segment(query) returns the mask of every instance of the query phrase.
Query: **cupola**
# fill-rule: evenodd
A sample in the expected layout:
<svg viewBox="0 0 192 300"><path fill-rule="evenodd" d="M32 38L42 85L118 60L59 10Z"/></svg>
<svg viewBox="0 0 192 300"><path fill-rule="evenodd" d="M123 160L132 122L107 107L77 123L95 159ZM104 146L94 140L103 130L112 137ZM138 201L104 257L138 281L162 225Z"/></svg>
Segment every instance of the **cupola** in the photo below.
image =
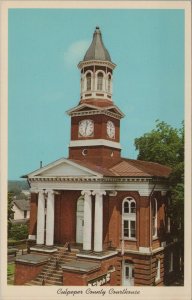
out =
<svg viewBox="0 0 192 300"><path fill-rule="evenodd" d="M102 39L102 35L99 27L96 27L91 44L86 53L83 60L78 64L78 68L80 69L81 73L81 88L80 103L86 103L84 102L90 103L95 102L95 100L102 102L104 100L110 104L112 101L112 84L113 70L116 66L111 60L110 55L108 51L105 47Z"/></svg>

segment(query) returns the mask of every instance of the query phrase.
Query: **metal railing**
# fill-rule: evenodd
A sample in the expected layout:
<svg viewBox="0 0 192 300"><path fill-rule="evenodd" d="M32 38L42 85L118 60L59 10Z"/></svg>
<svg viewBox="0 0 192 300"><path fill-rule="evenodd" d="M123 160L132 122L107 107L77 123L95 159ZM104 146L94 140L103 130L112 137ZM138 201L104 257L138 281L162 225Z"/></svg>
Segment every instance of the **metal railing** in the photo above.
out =
<svg viewBox="0 0 192 300"><path fill-rule="evenodd" d="M70 250L70 246L69 242L66 242L64 246L61 250L58 256L56 257L55 258L55 262L49 270L47 270L47 271L44 275L42 281L42 285L45 285L47 279L49 275L51 275L55 269L58 269L59 263L60 262L63 255L66 250L67 247L70 252L69 248ZM52 259L51 259L49 263L52 262Z"/></svg>

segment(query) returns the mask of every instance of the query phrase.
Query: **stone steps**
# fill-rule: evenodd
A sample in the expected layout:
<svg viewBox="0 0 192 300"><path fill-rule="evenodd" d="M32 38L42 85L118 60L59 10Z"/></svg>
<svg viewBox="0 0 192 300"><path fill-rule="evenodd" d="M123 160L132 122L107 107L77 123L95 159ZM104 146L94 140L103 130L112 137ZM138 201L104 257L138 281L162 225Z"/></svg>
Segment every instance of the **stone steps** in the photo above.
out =
<svg viewBox="0 0 192 300"><path fill-rule="evenodd" d="M76 259L76 255L77 251L74 251L68 252L61 247L59 247L57 252L53 253L51 258L47 263L42 270L37 276L37 277L29 282L28 282L24 285L31 286L36 285L41 286L43 282L43 280L45 280L43 285L49 286L55 285L62 286L63 284L63 272L60 266L60 265L70 261ZM58 261L58 265L56 267L56 261Z"/></svg>

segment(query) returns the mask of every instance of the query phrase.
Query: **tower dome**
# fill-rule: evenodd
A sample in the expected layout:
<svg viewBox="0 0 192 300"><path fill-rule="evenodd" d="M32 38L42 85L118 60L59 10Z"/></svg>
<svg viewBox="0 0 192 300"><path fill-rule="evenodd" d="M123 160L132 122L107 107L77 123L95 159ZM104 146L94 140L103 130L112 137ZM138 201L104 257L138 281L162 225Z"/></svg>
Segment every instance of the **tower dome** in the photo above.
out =
<svg viewBox="0 0 192 300"><path fill-rule="evenodd" d="M82 61L77 65L81 71L81 88L80 103L85 102L99 105L104 102L111 105L112 101L112 84L113 70L116 66L111 60L110 55L108 51L105 47L102 39L102 35L99 27L97 26L93 34L93 38L91 43Z"/></svg>
<svg viewBox="0 0 192 300"><path fill-rule="evenodd" d="M85 55L83 61L95 60L110 61L111 61L111 58L108 51L105 47L102 39L102 35L99 27L96 27L95 31L93 35L93 39L92 42Z"/></svg>

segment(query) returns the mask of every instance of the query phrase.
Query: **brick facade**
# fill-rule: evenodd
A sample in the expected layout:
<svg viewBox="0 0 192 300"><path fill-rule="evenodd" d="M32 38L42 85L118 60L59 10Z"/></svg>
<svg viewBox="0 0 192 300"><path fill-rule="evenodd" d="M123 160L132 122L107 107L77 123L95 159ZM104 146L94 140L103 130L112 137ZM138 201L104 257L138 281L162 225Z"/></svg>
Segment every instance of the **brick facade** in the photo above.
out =
<svg viewBox="0 0 192 300"><path fill-rule="evenodd" d="M16 262L15 271L15 277L14 284L17 285L22 285L31 280L35 279L38 274L40 273L43 268L45 264L45 263L38 265L31 265L29 264Z"/></svg>

